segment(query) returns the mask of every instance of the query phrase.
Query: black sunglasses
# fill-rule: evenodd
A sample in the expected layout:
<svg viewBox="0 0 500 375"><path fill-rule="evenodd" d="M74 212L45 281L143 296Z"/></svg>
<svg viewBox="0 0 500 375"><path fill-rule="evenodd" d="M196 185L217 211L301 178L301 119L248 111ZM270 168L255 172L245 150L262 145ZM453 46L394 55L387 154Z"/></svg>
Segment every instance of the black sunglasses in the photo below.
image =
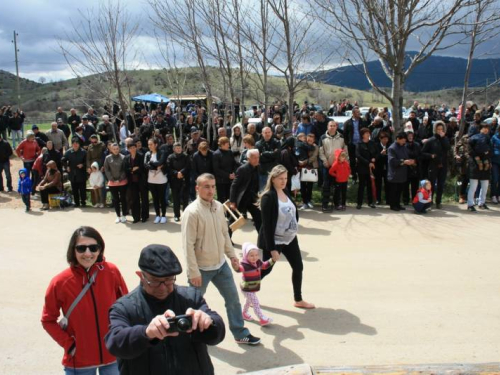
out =
<svg viewBox="0 0 500 375"><path fill-rule="evenodd" d="M85 253L88 248L90 250L90 252L95 253L101 250L101 246L98 244L93 244L89 245L79 245L75 246L76 251L81 254Z"/></svg>

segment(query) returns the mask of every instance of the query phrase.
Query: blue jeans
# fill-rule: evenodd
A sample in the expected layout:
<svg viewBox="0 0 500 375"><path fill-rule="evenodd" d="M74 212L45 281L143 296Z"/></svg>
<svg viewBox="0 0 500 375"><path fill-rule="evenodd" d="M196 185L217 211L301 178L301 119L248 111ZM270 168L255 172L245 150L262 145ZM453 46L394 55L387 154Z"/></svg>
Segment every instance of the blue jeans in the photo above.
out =
<svg viewBox="0 0 500 375"><path fill-rule="evenodd" d="M259 192L263 191L264 188L266 184L268 179L268 175L266 173L265 175L259 174Z"/></svg>
<svg viewBox="0 0 500 375"><path fill-rule="evenodd" d="M498 164L492 163L492 175L491 184L492 182L491 189L491 196L500 196L500 164Z"/></svg>
<svg viewBox="0 0 500 375"><path fill-rule="evenodd" d="M206 271L200 270L202 277L202 286L199 288L203 296L205 293L208 285L211 281L225 300L225 305L229 323L229 328L235 339L240 339L249 335L249 331L244 327L244 323L242 315L242 309L239 301L239 297L234 280L233 275L226 261L219 269L212 271Z"/></svg>
<svg viewBox="0 0 500 375"><path fill-rule="evenodd" d="M75 369L66 367L64 369L66 375L96 375L99 369L99 375L119 375L119 370L116 362L111 364L92 368Z"/></svg>
<svg viewBox="0 0 500 375"><path fill-rule="evenodd" d="M7 188L8 190L12 190L12 179L10 169L10 160L6 162L0 163L0 190L4 190L3 179L3 172L5 172L5 174L7 182Z"/></svg>
<svg viewBox="0 0 500 375"><path fill-rule="evenodd" d="M19 143L21 142L23 138L23 134L22 130L11 130L12 144L13 149L17 148L16 147L16 142Z"/></svg>
<svg viewBox="0 0 500 375"><path fill-rule="evenodd" d="M468 192L467 203L468 207L474 206L474 199L476 190L478 186L479 183L480 185L480 189L479 200L478 204L481 205L485 204L487 191L488 190L489 180L484 180L470 179L469 191Z"/></svg>

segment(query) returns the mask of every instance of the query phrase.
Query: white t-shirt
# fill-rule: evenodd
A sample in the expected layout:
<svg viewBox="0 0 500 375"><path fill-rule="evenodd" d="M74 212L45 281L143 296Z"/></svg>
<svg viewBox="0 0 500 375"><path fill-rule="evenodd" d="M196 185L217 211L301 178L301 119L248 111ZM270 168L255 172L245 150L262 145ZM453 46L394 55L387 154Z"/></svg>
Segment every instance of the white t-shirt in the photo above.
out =
<svg viewBox="0 0 500 375"><path fill-rule="evenodd" d="M279 205L278 215L278 219L275 232L275 243L288 245L296 237L298 230L298 224L296 218L296 208L294 204L287 198L287 202L283 202L278 199Z"/></svg>
<svg viewBox="0 0 500 375"><path fill-rule="evenodd" d="M168 180L167 181L167 176L160 170L149 170L148 177L148 183L155 184L166 184ZM151 155L151 157L150 161L155 162L157 162L157 155L156 153Z"/></svg>

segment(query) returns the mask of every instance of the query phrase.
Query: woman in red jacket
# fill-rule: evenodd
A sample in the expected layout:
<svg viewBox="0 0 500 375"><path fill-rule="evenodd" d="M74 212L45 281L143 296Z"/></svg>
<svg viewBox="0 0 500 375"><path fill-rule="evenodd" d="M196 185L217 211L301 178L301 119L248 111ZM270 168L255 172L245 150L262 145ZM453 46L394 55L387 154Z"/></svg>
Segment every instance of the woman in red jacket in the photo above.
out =
<svg viewBox="0 0 500 375"><path fill-rule="evenodd" d="M62 362L66 374L96 374L99 368L99 375L119 375L116 359L107 350L104 343L104 337L107 333L109 324L108 311L115 301L122 296L128 293L127 287L118 269L114 264L106 262L104 258L105 243L101 236L93 227L80 227L73 234L70 240L67 253L67 260L70 266L52 279L46 293L41 322L44 328L57 343L64 348L64 356ZM90 281L90 287L68 316L68 311L81 292ZM61 328L60 309L67 320L66 329Z"/></svg>

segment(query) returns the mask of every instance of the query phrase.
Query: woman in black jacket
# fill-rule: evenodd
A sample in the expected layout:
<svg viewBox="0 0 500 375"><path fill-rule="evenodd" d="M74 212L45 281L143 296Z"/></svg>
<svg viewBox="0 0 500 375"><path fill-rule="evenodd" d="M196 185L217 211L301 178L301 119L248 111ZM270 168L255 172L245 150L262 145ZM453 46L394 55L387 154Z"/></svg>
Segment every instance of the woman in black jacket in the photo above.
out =
<svg viewBox="0 0 500 375"><path fill-rule="evenodd" d="M373 201L373 195L371 181L371 175L374 171L377 154L377 148L375 143L370 140L370 131L367 127L360 130L360 135L362 139L356 146L357 173L359 177L357 199L357 209L361 209L363 201L363 194L366 187L367 192L368 204L372 209L376 207Z"/></svg>
<svg viewBox="0 0 500 375"><path fill-rule="evenodd" d="M232 182L235 177L235 172L238 166L230 149L229 150L230 145L228 137L221 137L218 141L219 149L213 153L213 167L216 179L217 199L222 203L229 199L230 193L230 187Z"/></svg>
<svg viewBox="0 0 500 375"><path fill-rule="evenodd" d="M442 209L441 202L447 175L448 153L450 149L450 144L448 139L446 136L446 125L441 121L434 122L433 129L434 135L426 141L422 149L422 158L428 161L427 173L427 177L433 186L433 192L435 192L435 201L437 209Z"/></svg>
<svg viewBox="0 0 500 375"><path fill-rule="evenodd" d="M190 163L189 156L182 152L182 147L180 143L175 143L173 146L174 153L167 158L167 167L169 174L169 179L172 191L174 211L174 222L180 222L180 208L182 202L183 210L185 210L189 203L189 199Z"/></svg>
<svg viewBox="0 0 500 375"><path fill-rule="evenodd" d="M289 192L291 192L291 185L292 177L298 173L297 169L299 164L297 158L295 154L295 138L290 137L283 141L281 148L280 158L280 162L287 170L288 175L287 176L287 184L286 186Z"/></svg>
<svg viewBox="0 0 500 375"><path fill-rule="evenodd" d="M281 165L277 165L272 169L270 173L260 201L260 206L262 217L262 224L259 231L258 242L258 247L263 249L263 262L271 258L276 262L279 258L281 253L284 254L292 269L292 281L294 293L295 307L309 309L316 308L313 304L307 302L302 299L302 283L303 263L297 237L298 223L298 211L289 193L286 189L288 172L286 168ZM272 271L272 267L262 271L262 278Z"/></svg>
<svg viewBox="0 0 500 375"><path fill-rule="evenodd" d="M404 205L408 205L413 199L417 193L420 183L421 179L421 165L420 161L421 157L421 148L419 143L415 141L415 136L414 132L408 131L406 136L408 137L407 142L405 146L408 150L410 159L415 160L416 164L412 165L407 168L408 172L408 176L407 181L403 190L403 201Z"/></svg>
<svg viewBox="0 0 500 375"><path fill-rule="evenodd" d="M213 152L209 148L208 142L202 141L198 146L198 151L192 156L191 180L196 180L196 178L202 174L207 173L213 174Z"/></svg>
<svg viewBox="0 0 500 375"><path fill-rule="evenodd" d="M166 161L165 155L159 147L159 142L157 138L151 138L148 142L148 146L149 150L146 154L144 160L145 167L148 171L148 178L147 176L148 187L152 194L153 198L153 202L156 214L154 225L159 223L164 224L167 222L166 215L166 198L165 194L167 185L166 168Z"/></svg>

